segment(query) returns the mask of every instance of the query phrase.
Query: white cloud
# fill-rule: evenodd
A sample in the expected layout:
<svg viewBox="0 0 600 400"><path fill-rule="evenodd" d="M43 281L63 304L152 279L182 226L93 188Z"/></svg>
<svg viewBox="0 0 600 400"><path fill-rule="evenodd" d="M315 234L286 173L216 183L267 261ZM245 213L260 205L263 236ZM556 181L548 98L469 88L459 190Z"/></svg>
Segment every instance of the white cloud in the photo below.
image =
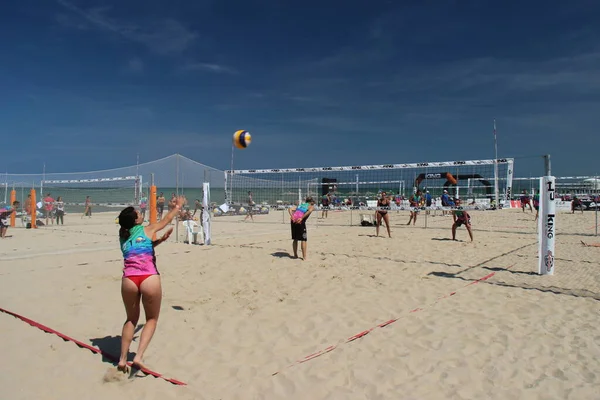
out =
<svg viewBox="0 0 600 400"><path fill-rule="evenodd" d="M96 28L102 30L116 34L127 40L141 44L153 51L159 54L166 54L181 53L190 47L194 42L198 35L177 21L172 19L165 19L142 25L130 22L118 20L107 15L110 8L104 7L100 7L85 9L79 7L65 0L57 0L58 4L77 15Z"/></svg>
<svg viewBox="0 0 600 400"><path fill-rule="evenodd" d="M222 65L218 64L197 62L198 63L189 63L185 64L179 68L179 72L192 71L204 71L216 73L237 74L237 72L235 69Z"/></svg>

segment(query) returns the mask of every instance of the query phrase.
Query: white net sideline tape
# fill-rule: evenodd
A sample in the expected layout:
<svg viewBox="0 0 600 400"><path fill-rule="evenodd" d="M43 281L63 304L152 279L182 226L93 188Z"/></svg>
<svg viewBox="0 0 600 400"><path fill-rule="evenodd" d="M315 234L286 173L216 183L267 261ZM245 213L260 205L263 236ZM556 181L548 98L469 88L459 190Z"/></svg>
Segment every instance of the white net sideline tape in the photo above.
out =
<svg viewBox="0 0 600 400"><path fill-rule="evenodd" d="M353 181L347 182L308 182L307 185L314 186L328 186L349 185L360 185L371 184L369 185L378 184L403 183L406 181L402 180L389 180L387 181L357 181L351 182Z"/></svg>
<svg viewBox="0 0 600 400"><path fill-rule="evenodd" d="M297 168L267 169L235 170L230 170L224 171L228 174L251 174L274 173L306 172L339 171L375 170L396 169L411 169L418 168L471 166L494 165L496 160L486 160L451 161L441 162L426 162L416 163L394 164L387 164L356 166L321 167ZM511 158L503 158L497 160L498 164L507 164L515 161Z"/></svg>
<svg viewBox="0 0 600 400"><path fill-rule="evenodd" d="M103 178L81 179L59 180L42 180L41 183L44 184L59 184L80 183L91 183L104 182L123 181L136 180L140 177L132 176L126 176L124 177L117 177Z"/></svg>

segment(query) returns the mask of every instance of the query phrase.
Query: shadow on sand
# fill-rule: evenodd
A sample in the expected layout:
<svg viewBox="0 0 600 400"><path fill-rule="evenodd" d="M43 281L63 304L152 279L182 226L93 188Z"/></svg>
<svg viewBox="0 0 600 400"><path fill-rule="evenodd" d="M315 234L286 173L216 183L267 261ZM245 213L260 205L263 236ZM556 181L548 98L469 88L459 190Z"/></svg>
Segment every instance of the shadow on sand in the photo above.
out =
<svg viewBox="0 0 600 400"><path fill-rule="evenodd" d="M104 353L112 356L112 360L104 356L103 357L102 361L110 363L116 365L120 355L121 349L121 336L106 336L102 338L96 338L90 339L91 345L98 348ZM139 324L136 328L134 332L134 336L133 341L137 339L136 333L140 331L143 328L144 324ZM128 352L128 360L132 360L136 353Z"/></svg>
<svg viewBox="0 0 600 400"><path fill-rule="evenodd" d="M281 258L285 258L296 259L290 253L286 252L275 252L270 254L274 257Z"/></svg>

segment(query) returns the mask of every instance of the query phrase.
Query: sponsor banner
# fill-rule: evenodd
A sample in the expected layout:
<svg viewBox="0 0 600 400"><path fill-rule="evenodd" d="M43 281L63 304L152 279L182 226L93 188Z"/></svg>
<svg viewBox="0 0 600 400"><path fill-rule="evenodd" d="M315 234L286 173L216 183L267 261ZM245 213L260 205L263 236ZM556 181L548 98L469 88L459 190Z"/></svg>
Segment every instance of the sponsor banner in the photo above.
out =
<svg viewBox="0 0 600 400"><path fill-rule="evenodd" d="M409 163L407 164L384 164L376 165L354 166L326 167L298 168L270 169L237 170L233 170L233 174L253 174L276 173L311 172L343 171L366 170L399 169L442 167L470 166L485 165L495 165L495 160L478 160L458 161L436 162ZM497 160L498 164L502 164L513 163L513 159L502 158ZM227 170L225 174L232 174L232 170ZM511 173L511 182L512 180L512 170Z"/></svg>
<svg viewBox="0 0 600 400"><path fill-rule="evenodd" d="M555 184L555 177L551 176L545 176L540 179L540 210L538 222L538 273L544 275L553 275L555 268L554 262L555 258L556 215Z"/></svg>

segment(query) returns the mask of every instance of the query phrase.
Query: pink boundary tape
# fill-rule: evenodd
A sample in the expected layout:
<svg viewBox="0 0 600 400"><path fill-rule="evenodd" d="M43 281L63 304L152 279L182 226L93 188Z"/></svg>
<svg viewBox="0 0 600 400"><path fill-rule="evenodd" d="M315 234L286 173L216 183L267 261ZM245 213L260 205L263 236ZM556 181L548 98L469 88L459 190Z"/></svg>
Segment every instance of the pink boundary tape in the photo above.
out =
<svg viewBox="0 0 600 400"><path fill-rule="evenodd" d="M100 354L106 358L114 362L118 362L120 358L75 339L70 337L55 330L30 319L0 307L0 311L21 320L26 323L47 333L54 334L66 341L70 341L82 348L92 351L93 353ZM186 385L186 383L171 378L167 378L157 372L144 368L139 369L144 373L164 380L175 385ZM128 364L131 368L132 363L128 361Z"/></svg>
<svg viewBox="0 0 600 400"><path fill-rule="evenodd" d="M408 314L418 312L423 310L427 307L431 307L443 299L449 298L457 294L458 291L467 287L489 279L497 273L493 272L485 276L475 280L452 292L435 300L435 301L427 306L416 308L408 312ZM284 370L306 362L328 353L336 349L339 345L332 345L322 350L309 355L291 364L272 374L274 376L284 371ZM377 328L383 328L388 326L401 319L399 318L394 318L379 324L371 328L358 333L346 339L344 339L340 345L352 342L365 336ZM508 270L514 266L514 264L504 269Z"/></svg>

